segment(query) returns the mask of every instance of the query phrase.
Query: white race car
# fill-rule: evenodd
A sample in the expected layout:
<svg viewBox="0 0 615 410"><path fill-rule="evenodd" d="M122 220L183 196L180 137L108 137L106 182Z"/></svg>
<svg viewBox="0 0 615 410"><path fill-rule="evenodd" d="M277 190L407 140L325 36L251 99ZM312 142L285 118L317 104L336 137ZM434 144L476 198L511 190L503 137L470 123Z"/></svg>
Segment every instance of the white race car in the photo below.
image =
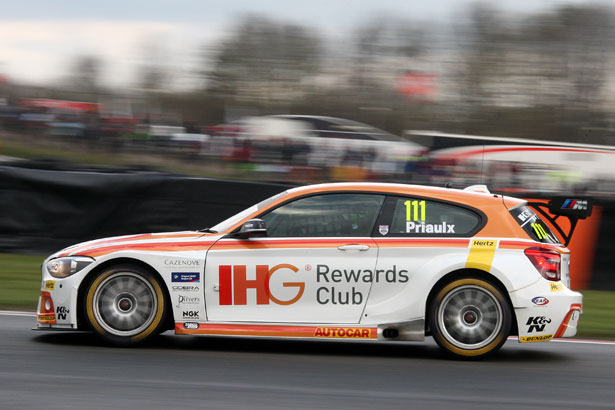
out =
<svg viewBox="0 0 615 410"><path fill-rule="evenodd" d="M110 343L124 345L139 343L171 328L178 334L227 335L308 338L336 338L390 341L421 341L430 334L445 351L460 357L482 357L499 349L509 335L519 335L519 342L537 342L575 335L583 296L569 289L570 253L535 211L554 222L542 205L489 193L483 185L462 190L395 184L345 183L317 185L291 189L261 202L207 230L124 236L81 243L53 254L43 263L38 315L38 329L89 329ZM549 212L570 218L571 228L567 234L553 224L567 245L577 220L591 215L591 202L580 199L562 199L549 202Z"/></svg>

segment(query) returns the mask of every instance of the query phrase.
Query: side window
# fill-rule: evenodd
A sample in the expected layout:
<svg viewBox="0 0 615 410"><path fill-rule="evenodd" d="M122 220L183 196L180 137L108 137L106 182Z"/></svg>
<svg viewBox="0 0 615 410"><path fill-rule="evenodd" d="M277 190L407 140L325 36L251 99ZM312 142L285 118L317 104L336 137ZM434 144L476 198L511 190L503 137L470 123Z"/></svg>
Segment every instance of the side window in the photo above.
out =
<svg viewBox="0 0 615 410"><path fill-rule="evenodd" d="M481 221L480 216L471 210L458 206L419 198L403 197L391 198L394 202L390 234L396 236L457 236L470 235L477 228Z"/></svg>
<svg viewBox="0 0 615 410"><path fill-rule="evenodd" d="M385 195L347 193L349 194L326 194L307 197L299 199L275 209L260 217L265 221L269 237L354 237L358 236L369 237L384 201Z"/></svg>

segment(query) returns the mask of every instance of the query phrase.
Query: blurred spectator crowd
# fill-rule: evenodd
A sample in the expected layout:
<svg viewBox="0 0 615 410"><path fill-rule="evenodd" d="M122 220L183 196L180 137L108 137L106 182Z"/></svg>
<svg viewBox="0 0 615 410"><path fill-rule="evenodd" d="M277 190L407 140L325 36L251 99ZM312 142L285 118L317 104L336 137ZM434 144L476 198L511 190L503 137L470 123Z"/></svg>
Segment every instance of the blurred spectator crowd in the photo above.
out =
<svg viewBox="0 0 615 410"><path fill-rule="evenodd" d="M582 171L568 167L509 161L495 161L484 163L474 160L461 161L449 156L436 155L426 147L364 124L339 118L289 115L245 118L229 124L203 125L150 117L100 116L98 104L51 100L25 100L13 105L0 106L0 135L14 142L50 147L50 152L59 149L78 153L124 156L126 164L150 166L154 163L188 164L199 175L215 177L301 184L334 181L384 181L460 187L481 183L488 185L492 191L516 193L533 193L574 192L607 197L615 193L615 184L612 179L587 178Z"/></svg>

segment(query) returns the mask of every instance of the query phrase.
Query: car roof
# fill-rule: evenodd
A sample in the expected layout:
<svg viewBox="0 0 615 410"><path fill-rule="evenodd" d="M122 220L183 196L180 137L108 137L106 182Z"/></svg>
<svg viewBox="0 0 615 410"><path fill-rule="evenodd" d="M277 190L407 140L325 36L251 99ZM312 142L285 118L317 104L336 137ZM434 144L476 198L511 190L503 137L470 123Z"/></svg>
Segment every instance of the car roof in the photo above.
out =
<svg viewBox="0 0 615 410"><path fill-rule="evenodd" d="M439 187L394 183L376 183L354 182L346 182L344 183L330 183L304 186L290 189L288 192L292 196L300 196L313 193L344 191L364 191L406 195L421 196L464 203L469 205L478 206L483 203L503 202L503 196L490 193ZM516 206L526 201L520 199L506 197L506 203L508 207Z"/></svg>

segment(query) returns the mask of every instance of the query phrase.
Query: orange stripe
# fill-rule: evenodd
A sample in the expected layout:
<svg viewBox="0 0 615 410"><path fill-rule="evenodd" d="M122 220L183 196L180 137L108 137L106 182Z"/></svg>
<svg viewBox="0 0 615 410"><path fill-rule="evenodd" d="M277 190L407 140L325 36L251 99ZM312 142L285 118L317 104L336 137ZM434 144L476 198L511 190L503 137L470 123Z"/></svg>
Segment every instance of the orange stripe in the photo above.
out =
<svg viewBox="0 0 615 410"><path fill-rule="evenodd" d="M525 249L529 247L534 247L539 246L545 248L555 250L561 253L571 253L568 249L560 245L553 244L532 242L516 241L509 240L509 241L503 240L505 241L500 241L500 248L509 249Z"/></svg>
<svg viewBox="0 0 615 410"><path fill-rule="evenodd" d="M214 248L234 249L257 248L318 248L335 247L348 244L358 244L373 245L375 241L379 247L422 247L426 246L439 247L467 247L469 243L469 239L426 239L408 238L386 239L382 238L366 239L360 239L350 238L348 239L313 239L257 241L220 241L215 244Z"/></svg>
<svg viewBox="0 0 615 410"><path fill-rule="evenodd" d="M387 248L388 247L457 247L464 248L468 246L470 241L469 239L441 239L407 238L394 238L396 239L375 238L376 241L379 247Z"/></svg>
<svg viewBox="0 0 615 410"><path fill-rule="evenodd" d="M568 324L575 310L576 311L581 311L582 309L582 304L571 304L570 310L569 311L562 322L554 336L554 338L558 338L563 336L568 327Z"/></svg>
<svg viewBox="0 0 615 410"><path fill-rule="evenodd" d="M175 323L175 330L176 334L226 335L241 336L289 337L316 338L335 338L358 339L377 339L378 335L377 328L357 327L331 327L268 325L248 325L222 324L200 323L198 329L184 329L184 323Z"/></svg>
<svg viewBox="0 0 615 410"><path fill-rule="evenodd" d="M215 249L233 250L238 249L273 249L296 248L331 248L351 243L371 245L375 243L381 248L398 247L467 247L471 239L413 238L371 238L361 239L349 238L347 239L305 239L253 240L249 241L243 240L223 240L215 243ZM141 250L165 252L199 250L207 250L215 241L189 241L187 242L166 242L132 243L116 244L88 250L78 253L81 255L94 257L108 254L116 251L127 250ZM511 249L522 249L537 245L533 242L513 241L500 241L500 248ZM562 253L568 253L567 249L557 245L547 244L539 244L543 247L556 250ZM72 250L71 254L76 254L77 250Z"/></svg>
<svg viewBox="0 0 615 410"><path fill-rule="evenodd" d="M157 251L161 252L168 251L179 251L202 250L206 250L215 242L211 241L192 241L188 242L171 242L149 243L129 243L121 245L115 245L88 250L80 253L80 255L94 257L108 254L116 251L125 250L134 250Z"/></svg>
<svg viewBox="0 0 615 410"><path fill-rule="evenodd" d="M168 235L155 235L150 233L150 234L131 235L120 239L116 238L96 241L69 250L59 255L60 257L79 254L77 253L81 251L95 246L98 246L109 243L119 243L124 242L151 239L161 239L182 238L199 237L203 236L203 233L178 234Z"/></svg>

